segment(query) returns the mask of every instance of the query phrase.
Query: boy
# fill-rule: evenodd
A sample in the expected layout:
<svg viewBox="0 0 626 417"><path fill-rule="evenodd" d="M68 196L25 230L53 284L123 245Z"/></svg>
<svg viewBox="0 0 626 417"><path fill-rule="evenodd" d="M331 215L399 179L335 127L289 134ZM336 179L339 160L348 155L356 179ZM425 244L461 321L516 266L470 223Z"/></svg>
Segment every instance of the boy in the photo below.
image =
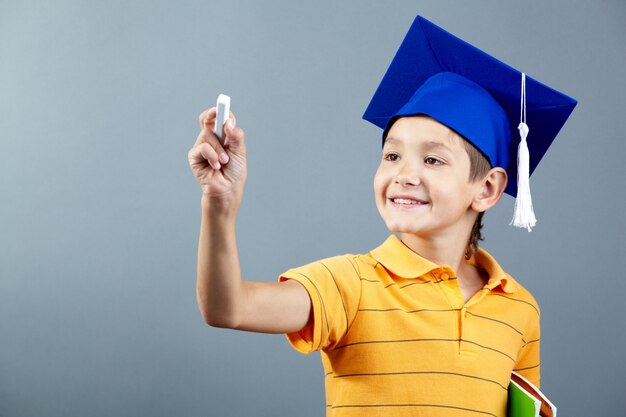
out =
<svg viewBox="0 0 626 417"><path fill-rule="evenodd" d="M521 100L525 118L524 88L519 94L520 73L494 59L418 16L406 37L363 117L384 128L382 157L373 183L378 211L392 234L382 245L367 254L337 256L284 272L278 283L246 282L241 277L235 237L235 221L246 177L246 152L243 133L232 114L225 127L227 138L223 148L212 131L215 108L200 114L201 133L189 154L191 168L202 187L202 220L199 245L197 298L203 316L208 325L260 332L285 333L294 347L304 353L320 350L326 375L327 416L407 415L434 416L480 415L505 416L508 384L512 370L516 370L539 387L539 309L532 295L507 274L489 254L479 247L482 214L497 203L504 192L514 193L517 185L507 179L517 173L517 165L507 163L518 147L511 139L512 116ZM541 120L530 163L521 155L519 169L532 171L575 105L574 100L529 79L529 120ZM524 173L520 173L520 193L528 194L519 204L524 228L534 224Z"/></svg>

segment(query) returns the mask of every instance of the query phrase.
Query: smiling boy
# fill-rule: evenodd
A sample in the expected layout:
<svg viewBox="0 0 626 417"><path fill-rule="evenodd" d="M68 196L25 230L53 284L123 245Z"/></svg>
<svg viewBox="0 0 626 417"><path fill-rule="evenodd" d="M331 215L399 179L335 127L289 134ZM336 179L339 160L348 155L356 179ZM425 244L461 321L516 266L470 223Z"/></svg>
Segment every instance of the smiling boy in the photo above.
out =
<svg viewBox="0 0 626 417"><path fill-rule="evenodd" d="M507 179L517 174L517 164L507 163L518 147L511 140L513 101L519 102L519 82L524 76L418 16L413 24L363 117L384 129L381 159L374 181L375 201L380 214L392 234L384 243L367 254L335 256L284 272L277 283L243 281L241 275L235 236L235 220L247 174L244 135L232 115L225 128L228 143L222 148L213 131L215 108L200 114L201 133L189 154L190 167L203 190L197 288L198 304L205 320L209 325L257 332L286 333L291 344L302 353L320 351L324 367L328 416L463 416L476 415L505 416L509 377L514 369L539 387L540 379L539 343L540 339L539 309L533 296L504 271L484 249L478 247L483 212L494 206L505 192L512 194L518 188ZM575 101L530 79L528 85L534 99L528 107L529 117L541 118L540 140L529 144L533 154L528 168L521 157L520 170L533 169L575 106Z"/></svg>
<svg viewBox="0 0 626 417"><path fill-rule="evenodd" d="M383 156L374 180L374 186L377 208L390 231L400 233L402 242L415 252L437 264L450 266L463 278L458 281L465 302L485 284L485 278L480 269L466 262L474 249L470 244L470 238L480 214L497 203L505 188L507 181L506 171L498 166L490 170L489 163L475 148L450 129L427 116L400 117L391 127L382 151Z"/></svg>

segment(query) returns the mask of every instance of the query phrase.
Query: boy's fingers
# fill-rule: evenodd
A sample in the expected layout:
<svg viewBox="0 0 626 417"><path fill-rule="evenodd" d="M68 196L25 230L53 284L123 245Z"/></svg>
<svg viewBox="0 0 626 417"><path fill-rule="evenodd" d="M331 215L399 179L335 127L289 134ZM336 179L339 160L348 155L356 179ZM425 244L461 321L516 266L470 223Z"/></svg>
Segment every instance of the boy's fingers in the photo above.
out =
<svg viewBox="0 0 626 417"><path fill-rule="evenodd" d="M227 145L232 152L243 146L244 142L244 132L236 124L236 117L231 111L229 117L224 125L224 131L225 135L224 142L224 146L222 146L214 132L214 125L217 111L214 106L213 108L206 110L199 115L199 121L201 129L194 146L197 146L203 143L207 143L214 148L222 164L227 163L229 159L228 154L223 147Z"/></svg>
<svg viewBox="0 0 626 417"><path fill-rule="evenodd" d="M199 115L199 120L200 128L203 129L208 127L214 132L214 127L217 109L214 107L204 111ZM236 118L234 114L230 111L229 119L232 119L236 125Z"/></svg>
<svg viewBox="0 0 626 417"><path fill-rule="evenodd" d="M236 125L234 118L230 118L226 123L224 127L225 135L225 145L229 145L228 146L230 150L234 151L244 146L244 131Z"/></svg>
<svg viewBox="0 0 626 417"><path fill-rule="evenodd" d="M198 135L198 136L194 144L194 146L196 146L202 143L208 143L210 135L214 134L210 131L206 129L202 129Z"/></svg>
<svg viewBox="0 0 626 417"><path fill-rule="evenodd" d="M214 123L214 122L216 115L216 107L213 107L207 110L206 110L199 115L199 121L200 127L201 129L206 128L204 127L211 124L209 123Z"/></svg>
<svg viewBox="0 0 626 417"><path fill-rule="evenodd" d="M190 161L197 161L204 160L208 162L213 169L220 169L221 165L218 154L213 147L212 147L207 143L202 143L190 150L189 157Z"/></svg>
<svg viewBox="0 0 626 417"><path fill-rule="evenodd" d="M196 147L205 144L210 146L218 156L221 163L227 163L229 159L228 155L213 132L206 129L203 129L200 133L193 147Z"/></svg>

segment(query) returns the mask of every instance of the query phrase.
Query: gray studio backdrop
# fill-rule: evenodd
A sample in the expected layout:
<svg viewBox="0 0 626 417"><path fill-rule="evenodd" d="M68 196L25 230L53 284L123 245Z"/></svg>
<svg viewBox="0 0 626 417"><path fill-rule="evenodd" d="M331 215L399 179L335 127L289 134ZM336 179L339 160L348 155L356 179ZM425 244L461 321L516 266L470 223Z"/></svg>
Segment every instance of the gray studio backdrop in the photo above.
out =
<svg viewBox="0 0 626 417"><path fill-rule="evenodd" d="M196 251L200 217L200 191L187 165L187 153L198 133L197 117L222 92L233 96L232 108L246 132L249 155L249 178L238 220L238 241L245 278L270 282L288 268L336 254L367 252L389 235L375 208L371 184L379 156L381 132L360 117L412 20L418 13L541 81L578 99L579 105L531 179L538 224L532 234L508 226L514 201L508 196L486 216L486 248L536 296L542 308L542 383L564 416L624 416L626 326L624 322L624 170L626 119L626 7L624 2L410 1L382 2L136 1L0 1L0 416L320 416L325 413L322 369L318 354L303 356L290 349L284 337L212 329L203 324L195 302Z"/></svg>

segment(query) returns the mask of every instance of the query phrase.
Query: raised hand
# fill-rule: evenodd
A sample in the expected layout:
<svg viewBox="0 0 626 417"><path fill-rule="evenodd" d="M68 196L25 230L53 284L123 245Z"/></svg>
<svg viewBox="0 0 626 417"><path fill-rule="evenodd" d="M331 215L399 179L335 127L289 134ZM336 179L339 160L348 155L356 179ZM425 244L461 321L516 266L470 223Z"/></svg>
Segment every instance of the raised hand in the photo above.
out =
<svg viewBox="0 0 626 417"><path fill-rule="evenodd" d="M214 132L214 126L216 115L216 108L214 107L201 113L199 117L200 132L194 145L188 154L189 165L195 177L203 191L203 197L226 204L236 210L240 204L247 175L246 152L243 130L236 125L236 119L232 111L224 127L226 137L223 148Z"/></svg>

